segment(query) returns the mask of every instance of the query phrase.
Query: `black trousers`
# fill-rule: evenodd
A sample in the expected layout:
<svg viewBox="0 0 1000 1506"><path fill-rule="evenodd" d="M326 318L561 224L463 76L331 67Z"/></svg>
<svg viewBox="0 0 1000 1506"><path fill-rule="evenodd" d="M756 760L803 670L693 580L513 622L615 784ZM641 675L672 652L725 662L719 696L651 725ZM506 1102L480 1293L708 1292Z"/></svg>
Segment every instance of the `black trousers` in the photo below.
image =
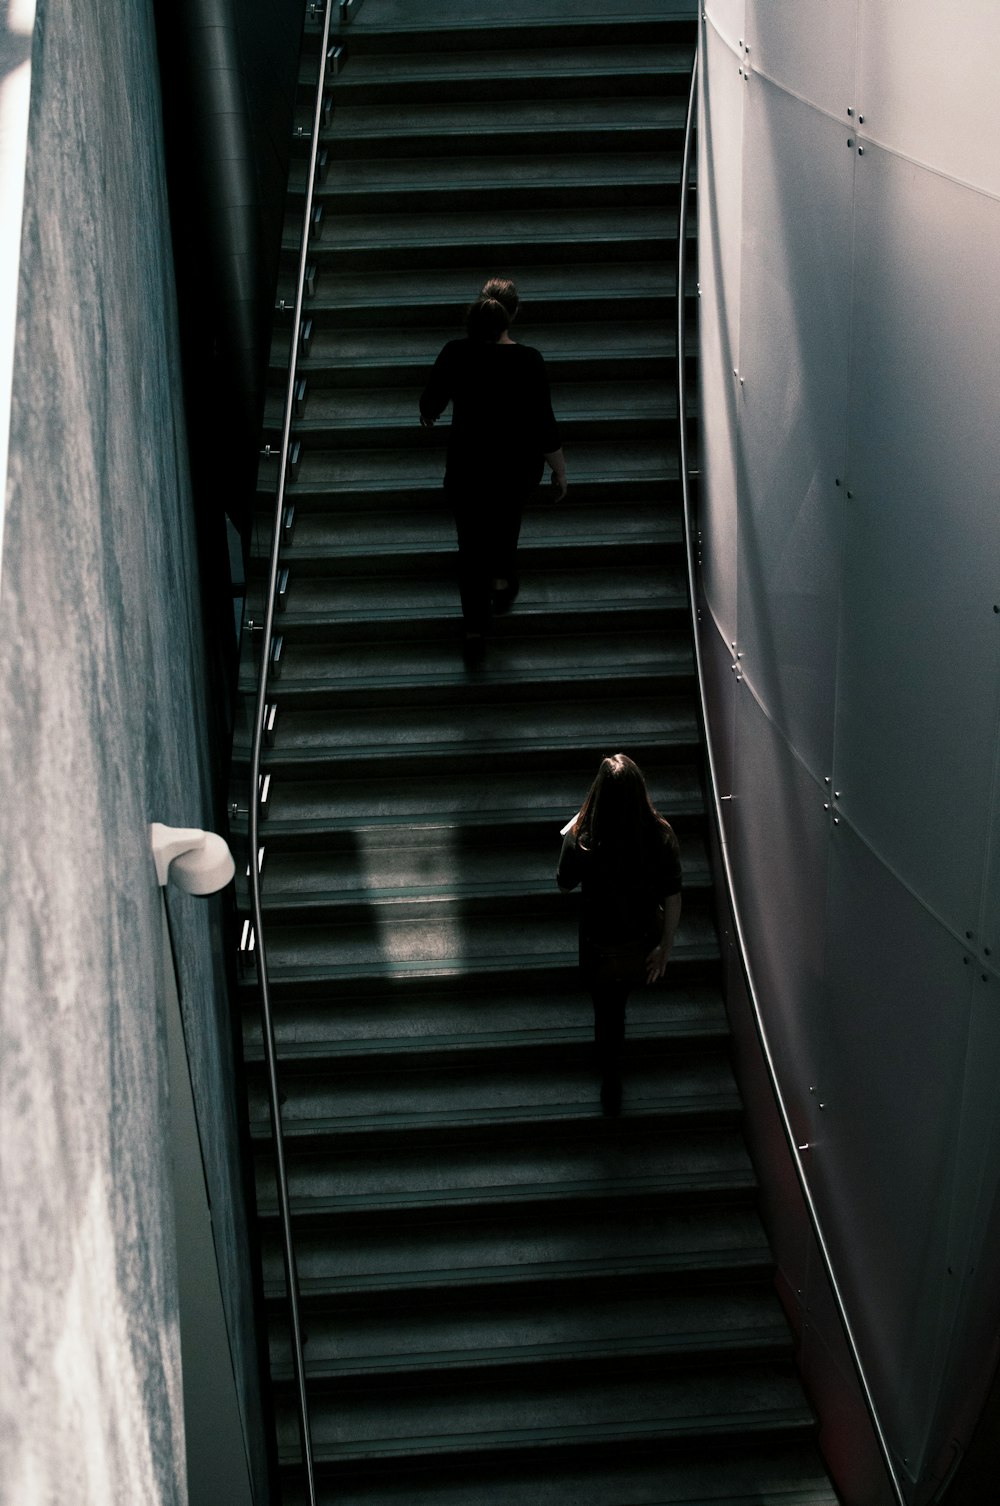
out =
<svg viewBox="0 0 1000 1506"><path fill-rule="evenodd" d="M446 487L446 495L455 517L458 547L458 580L464 624L466 632L487 632L492 622L492 579L501 578L513 583L516 579L516 555L524 505L533 488L512 488L499 492L489 491L475 495L465 489Z"/></svg>
<svg viewBox="0 0 1000 1506"><path fill-rule="evenodd" d="M631 986L626 983L596 983L591 980L590 987L594 1013L594 1036L596 1061L604 1081L618 1080L625 1035L626 1005Z"/></svg>

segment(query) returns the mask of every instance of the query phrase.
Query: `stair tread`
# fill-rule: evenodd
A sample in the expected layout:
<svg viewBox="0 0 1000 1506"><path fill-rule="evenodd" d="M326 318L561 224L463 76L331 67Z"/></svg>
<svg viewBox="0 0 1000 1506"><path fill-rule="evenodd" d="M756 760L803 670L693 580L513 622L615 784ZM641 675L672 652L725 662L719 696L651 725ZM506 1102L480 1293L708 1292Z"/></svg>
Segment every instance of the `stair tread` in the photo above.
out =
<svg viewBox="0 0 1000 1506"><path fill-rule="evenodd" d="M756 1211L749 1208L677 1208L666 1214L622 1213L612 1221L595 1213L571 1218L537 1214L527 1221L492 1223L464 1222L370 1229L361 1238L336 1229L322 1240L304 1233L297 1243L301 1286L310 1306L357 1297L398 1290L413 1304L420 1288L462 1296L492 1286L547 1288L552 1282L602 1280L609 1276L701 1272L743 1267L759 1270L770 1267L771 1255ZM283 1294L283 1263L278 1245L272 1240L264 1248L266 1289L273 1298Z"/></svg>
<svg viewBox="0 0 1000 1506"><path fill-rule="evenodd" d="M298 479L289 486L289 499L310 486L321 484L335 490L362 487L374 500L374 512L379 493L414 485L432 495L443 518L445 514L441 490L444 468L445 428L422 431L415 426L416 440L411 448L390 450L345 448L327 452L304 451ZM575 443L569 463L570 496L579 485L609 480L620 486L623 481L641 481L654 484L677 476L676 448L669 443L646 443L631 445L623 455L620 446ZM557 511L553 508L538 509L545 522L566 534L575 507L565 504ZM277 477L274 461L263 461L259 485L271 493ZM525 527L531 525L534 513L530 503L525 516ZM304 513L299 530L308 519Z"/></svg>
<svg viewBox="0 0 1000 1506"><path fill-rule="evenodd" d="M648 75L651 82L659 78L663 70L671 67L690 73L691 45L661 43L655 46L617 43L599 47L559 48L519 48L515 50L402 52L352 52L348 66L333 85L338 98L376 80L398 86L415 79L430 81L537 76L539 81L563 74L581 74L587 77L629 72ZM315 64L310 60L304 71L304 77L315 78Z"/></svg>
<svg viewBox="0 0 1000 1506"><path fill-rule="evenodd" d="M288 634L300 626L328 619L333 627L352 620L377 622L389 616L433 621L459 616L458 597L453 583L436 579L397 577L374 588L371 580L298 573L291 580L286 606L278 620L278 630ZM504 621L502 630L509 631L528 621L552 621L559 612L585 612L589 618L599 600L602 613L624 614L631 610L687 607L687 585L679 571L632 568L624 578L620 572L597 569L549 570L542 576L527 577L522 583L515 614Z"/></svg>
<svg viewBox="0 0 1000 1506"><path fill-rule="evenodd" d="M717 1437L778 1427L811 1430L815 1420L796 1382L785 1368L773 1365L745 1367L735 1365L655 1380L612 1376L594 1379L586 1374L548 1386L540 1380L527 1396L498 1384L449 1390L444 1382L428 1395L394 1392L388 1385L377 1398L361 1393L338 1395L336 1407L316 1407L314 1433L318 1458L350 1458L371 1452L380 1456L403 1455L559 1443L663 1439L686 1436Z"/></svg>
<svg viewBox="0 0 1000 1506"><path fill-rule="evenodd" d="M422 1054L443 1054L453 1047L477 1054L498 1044L517 1042L522 1049L587 1045L593 1036L591 1007L575 978L571 988L537 990L524 980L489 999L487 1008L479 997L465 993L395 994L383 997L375 1010L369 998L355 999L339 993L335 1011L325 1001L301 1002L274 1021L281 1062L285 1064L332 1052L348 1063L357 1058L405 1052L417 1062ZM667 989L638 989L629 1002L629 1039L724 1038L728 1028L722 999L716 989L672 981ZM247 1061L261 1060L260 1027L255 1003L243 1026Z"/></svg>
<svg viewBox="0 0 1000 1506"><path fill-rule="evenodd" d="M432 332L424 339L424 331L403 329L388 332L351 330L314 337L309 357L300 362L300 373L307 376L319 364L344 370L391 366L393 362L422 364L428 378L438 349L448 340L462 336L461 328ZM311 428L336 426L347 431L356 426L418 426L420 386L339 387L311 386L302 416L295 423L296 437L308 436ZM642 417L652 419L676 416L676 387L666 380L650 378L636 381L552 383L553 408L561 423L591 418ZM666 331L647 324L633 336L602 342L598 333L578 324L562 341L542 345L548 363L572 354L583 363L596 359L604 363L630 355L665 357L673 352L673 343ZM274 393L265 406L265 430L281 424L284 412L283 396ZM444 433L451 420L448 409L440 421Z"/></svg>
<svg viewBox="0 0 1000 1506"><path fill-rule="evenodd" d="M517 1136L472 1139L436 1138L426 1144L399 1141L390 1158L349 1149L303 1150L290 1157L290 1178L295 1215L389 1212L402 1217L408 1210L422 1219L469 1210L532 1205L551 1212L559 1200L580 1205L614 1206L644 1191L659 1194L752 1192L756 1184L742 1136L731 1128L687 1127L682 1135L666 1134L657 1120L630 1119L626 1112L620 1120L585 1119L574 1125L570 1136L553 1133L527 1141ZM260 1211L267 1216L275 1210L273 1182L268 1171L258 1192ZM270 1159L265 1146L258 1153L265 1167Z"/></svg>
<svg viewBox="0 0 1000 1506"><path fill-rule="evenodd" d="M609 1462L599 1456L581 1461L561 1458L556 1467L545 1459L473 1464L444 1473L395 1467L390 1478L352 1478L346 1470L338 1471L337 1506L482 1506L486 1500L493 1506L620 1506L624 1500L631 1506L763 1506L839 1506L839 1499L826 1478L816 1445L788 1440L770 1445L758 1438L751 1449L727 1449L719 1439L703 1457L670 1456L660 1448L651 1458L635 1448ZM287 1506L306 1506L306 1498L288 1481L283 1498Z"/></svg>
<svg viewBox="0 0 1000 1506"><path fill-rule="evenodd" d="M599 1358L654 1355L666 1362L682 1357L763 1346L782 1355L792 1344L784 1315L775 1293L754 1285L727 1291L710 1286L677 1294L608 1295L599 1301L569 1295L555 1308L549 1295L529 1301L512 1295L500 1308L490 1301L410 1311L403 1325L398 1311L355 1313L349 1308L332 1312L312 1307L309 1325L308 1363L310 1376L339 1377L465 1366L491 1369L502 1364L549 1361L577 1355L582 1366ZM275 1377L288 1378L284 1324L271 1324Z"/></svg>
<svg viewBox="0 0 1000 1506"><path fill-rule="evenodd" d="M280 852L270 855L262 878L265 904L271 907L317 896L386 901L446 893L462 897L468 894L552 894L558 899L554 878L557 851L554 840L540 837L529 846L521 842L500 842L473 832L468 840L456 841L448 830L401 830L388 833L383 829L357 834L353 840L316 853L289 855ZM681 839L681 858L685 885L709 880L708 855L700 835L684 833Z"/></svg>
<svg viewBox="0 0 1000 1506"><path fill-rule="evenodd" d="M566 966L576 962L576 936L570 915L555 922L529 910L517 918L515 937L509 917L493 920L487 917L399 920L372 935L372 927L346 926L333 929L327 924L290 926L274 923L268 929L269 968L274 977L323 971L331 977L356 970L384 969L386 973L409 969L452 969L460 972L474 969L526 965ZM689 909L682 916L675 942L675 955L715 955L716 941L712 924Z"/></svg>
<svg viewBox="0 0 1000 1506"><path fill-rule="evenodd" d="M289 1091L283 1114L285 1133L311 1135L352 1128L360 1119L387 1130L404 1120L415 1125L494 1123L513 1118L571 1118L575 1113L595 1111L595 1078L590 1065L541 1064L526 1053L527 1062L470 1071L466 1063L424 1068L407 1057L386 1065L377 1075L352 1071L352 1064L335 1056L301 1061L284 1079ZM692 1112L715 1107L727 1111L740 1104L729 1062L715 1054L694 1053L631 1063L629 1074L629 1112ZM264 1085L257 1080L250 1093L251 1126L256 1134L271 1134Z"/></svg>
<svg viewBox="0 0 1000 1506"><path fill-rule="evenodd" d="M488 154L448 157L446 173L434 158L419 156L332 160L324 179L315 186L315 197L318 201L359 192L384 194L387 198L420 190L430 191L452 199L459 195L481 195L493 186L514 187L520 192L535 185L555 188L578 183L588 191L600 184L658 184L678 181L680 168L676 153L649 151L562 152L551 148L530 154ZM300 161L290 167L290 193L303 186L305 164Z"/></svg>
<svg viewBox="0 0 1000 1506"><path fill-rule="evenodd" d="M345 310L360 308L368 311L373 322L390 316L398 320L406 311L427 306L434 312L443 307L455 313L463 309L481 286L484 273L480 267L427 267L415 285L412 271L328 270L318 277L315 295L306 302L305 315L320 314L324 320ZM521 303L516 332L529 344L538 338L532 322L538 311L562 304L574 307L585 301L670 297L676 289L676 269L666 261L653 262L597 263L552 267L528 264L503 268L518 287ZM279 294L291 297L294 285L288 281L279 284ZM692 293L697 287L694 278L689 286Z"/></svg>
<svg viewBox="0 0 1000 1506"><path fill-rule="evenodd" d="M512 132L554 132L607 127L644 133L656 130L684 128L687 102L676 96L655 95L642 97L593 97L583 101L554 98L543 100L511 100L499 112L493 102L466 101L458 111L453 104L417 103L370 105L335 102L335 124L323 134L334 142L389 136L399 138L445 133L470 138L481 133L503 137Z"/></svg>
<svg viewBox="0 0 1000 1506"><path fill-rule="evenodd" d="M524 759L518 758L518 768L494 768L487 788L479 772L441 775L406 780L363 778L278 783L260 840L267 842L287 823L312 820L324 842L332 831L369 830L395 824L445 826L459 833L474 828L498 829L550 821L554 852L560 827L575 814L597 762L610 742L607 729L589 733L577 770L536 770L527 788L523 779ZM695 768L671 769L669 781L647 767L657 806L674 819L680 810L703 810L700 780ZM662 741L662 714L655 708L644 717L633 711L629 742L635 749L645 727L651 740ZM377 723L362 724L363 736L344 743L345 757L353 746L353 774L368 761L374 733L379 731ZM337 732L346 733L350 716L338 719Z"/></svg>
<svg viewBox="0 0 1000 1506"><path fill-rule="evenodd" d="M553 207L549 210L483 210L460 213L444 210L434 213L337 214L310 251L318 261L335 257L338 248L348 248L429 245L453 248L488 243L507 248L506 256L515 245L558 246L574 243L627 246L630 242L661 242L676 237L676 212L671 208L626 205L588 210ZM286 224L282 245L296 252L300 243L300 226L292 216Z"/></svg>

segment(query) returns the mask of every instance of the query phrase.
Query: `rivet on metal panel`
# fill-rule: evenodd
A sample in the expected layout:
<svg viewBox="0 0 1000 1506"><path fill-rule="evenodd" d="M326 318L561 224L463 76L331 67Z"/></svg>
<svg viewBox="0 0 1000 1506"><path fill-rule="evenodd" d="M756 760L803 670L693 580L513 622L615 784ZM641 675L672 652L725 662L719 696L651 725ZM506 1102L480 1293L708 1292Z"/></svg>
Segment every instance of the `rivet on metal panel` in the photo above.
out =
<svg viewBox="0 0 1000 1506"><path fill-rule="evenodd" d="M847 143L848 149L853 148L854 144L853 138L848 138Z"/></svg>
<svg viewBox="0 0 1000 1506"><path fill-rule="evenodd" d="M854 500L854 494L852 490L848 490L846 494L848 500Z"/></svg>
<svg viewBox="0 0 1000 1506"><path fill-rule="evenodd" d="M864 115L859 113L858 118L858 123L864 123L864 119L865 119Z"/></svg>
<svg viewBox="0 0 1000 1506"><path fill-rule="evenodd" d="M853 107L847 107L847 112L848 117L853 117Z"/></svg>
<svg viewBox="0 0 1000 1506"><path fill-rule="evenodd" d="M968 966L971 962L971 959L967 956L963 957L963 964Z"/></svg>
<svg viewBox="0 0 1000 1506"><path fill-rule="evenodd" d="M742 659L743 655L744 656L742 651L737 652L737 660Z"/></svg>
<svg viewBox="0 0 1000 1506"><path fill-rule="evenodd" d="M824 807L823 805L824 810L829 810L830 808L829 802L824 802Z"/></svg>
<svg viewBox="0 0 1000 1506"><path fill-rule="evenodd" d="M836 790L834 792L834 798L838 800L841 796L841 792Z"/></svg>
<svg viewBox="0 0 1000 1506"><path fill-rule="evenodd" d="M841 478L835 476L835 486L840 487L841 485Z"/></svg>
<svg viewBox="0 0 1000 1506"><path fill-rule="evenodd" d="M989 978L987 973L983 973L981 976L981 980L985 983L989 982Z"/></svg>
<svg viewBox="0 0 1000 1506"><path fill-rule="evenodd" d="M840 818L838 817L834 817L833 820L833 824L838 825L840 824Z"/></svg>
<svg viewBox="0 0 1000 1506"><path fill-rule="evenodd" d="M818 1106L820 1110L825 1110L826 1104L821 1101Z"/></svg>
<svg viewBox="0 0 1000 1506"><path fill-rule="evenodd" d="M984 947L984 955L987 956L991 955L991 949L988 947Z"/></svg>
<svg viewBox="0 0 1000 1506"><path fill-rule="evenodd" d="M970 940L974 939L974 934L972 930L967 930L965 934L966 938Z"/></svg>
<svg viewBox="0 0 1000 1506"><path fill-rule="evenodd" d="M864 155L864 150L865 150L863 146L858 146L858 156Z"/></svg>
<svg viewBox="0 0 1000 1506"><path fill-rule="evenodd" d="M824 783L828 785L831 783L831 776L824 776Z"/></svg>

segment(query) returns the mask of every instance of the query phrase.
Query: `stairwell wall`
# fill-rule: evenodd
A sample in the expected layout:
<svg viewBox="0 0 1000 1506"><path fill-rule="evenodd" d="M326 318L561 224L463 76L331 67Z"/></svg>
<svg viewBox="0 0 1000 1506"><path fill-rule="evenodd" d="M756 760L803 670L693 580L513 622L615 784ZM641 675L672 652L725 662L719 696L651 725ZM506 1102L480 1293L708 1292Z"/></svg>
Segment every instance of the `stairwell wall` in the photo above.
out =
<svg viewBox="0 0 1000 1506"><path fill-rule="evenodd" d="M990 59L1000 39L996 8L968 0L942 17L928 2L901 9L882 0L775 5L767 0L705 0L698 164L704 441L702 495L703 631L730 846L744 926L782 1082L888 1436L914 1501L929 1500L967 1443L996 1363L1000 1328L1000 1122L994 1085L1000 1056L1000 605L998 596L1000 432L995 416L996 309L1000 295L1000 167L986 144L994 138ZM778 1247L787 1297L798 1307L806 1364L818 1377L843 1364L822 1284L794 1211ZM849 1503L878 1498L876 1480L852 1483Z"/></svg>
<svg viewBox="0 0 1000 1506"><path fill-rule="evenodd" d="M147 0L85 0L69 8L39 0L34 38L0 616L0 1036L0 1481L10 1502L181 1503L187 1501L168 1115L162 904L149 847L149 824L214 825L197 559L183 427L152 14ZM223 971L219 903L169 894L187 1039L234 1370L260 1501L265 1499L265 1473L234 1097L231 1026Z"/></svg>

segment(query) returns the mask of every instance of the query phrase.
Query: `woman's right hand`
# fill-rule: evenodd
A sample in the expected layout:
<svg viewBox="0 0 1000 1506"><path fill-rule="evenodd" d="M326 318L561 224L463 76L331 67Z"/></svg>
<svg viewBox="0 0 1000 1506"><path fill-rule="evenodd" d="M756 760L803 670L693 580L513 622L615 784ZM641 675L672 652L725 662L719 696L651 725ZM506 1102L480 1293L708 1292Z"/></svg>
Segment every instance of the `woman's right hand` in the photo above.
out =
<svg viewBox="0 0 1000 1506"><path fill-rule="evenodd" d="M565 496L567 492L567 483L565 473L561 474L553 470L550 476L550 483L556 490L556 500L561 501Z"/></svg>

